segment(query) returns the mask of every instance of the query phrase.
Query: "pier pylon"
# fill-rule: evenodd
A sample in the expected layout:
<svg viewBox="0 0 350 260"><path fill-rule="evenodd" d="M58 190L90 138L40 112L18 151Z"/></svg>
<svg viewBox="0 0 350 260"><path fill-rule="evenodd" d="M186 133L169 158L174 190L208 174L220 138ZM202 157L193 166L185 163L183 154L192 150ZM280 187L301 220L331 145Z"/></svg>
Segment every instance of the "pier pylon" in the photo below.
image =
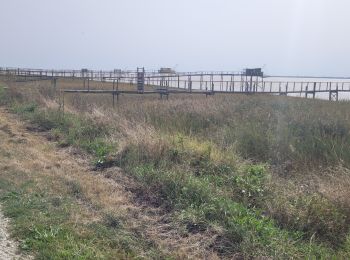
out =
<svg viewBox="0 0 350 260"><path fill-rule="evenodd" d="M139 93L143 93L144 91L144 87L145 77L144 79L145 73L145 69L143 68L137 68L137 89Z"/></svg>

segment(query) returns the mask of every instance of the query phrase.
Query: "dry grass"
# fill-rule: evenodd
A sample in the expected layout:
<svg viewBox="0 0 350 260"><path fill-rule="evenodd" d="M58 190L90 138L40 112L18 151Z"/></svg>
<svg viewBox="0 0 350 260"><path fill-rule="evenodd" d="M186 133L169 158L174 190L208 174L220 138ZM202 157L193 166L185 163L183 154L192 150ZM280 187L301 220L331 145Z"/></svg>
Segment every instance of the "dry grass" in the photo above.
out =
<svg viewBox="0 0 350 260"><path fill-rule="evenodd" d="M92 223L100 221L104 214L108 213L120 217L129 230L135 230L148 240L153 242L166 254L171 254L180 258L190 254L193 258L201 258L206 257L215 258L213 253L207 252L205 248L212 238L208 235L191 235L183 237L178 227L172 225L165 220L170 217L159 209L150 205L146 207L141 203L137 203L135 195L130 190L137 189L138 185L131 179L126 176L117 168L111 168L101 173L92 171L86 157L74 156L70 148L57 150L53 143L48 143L44 137L26 133L25 127L7 113L1 111L0 124L8 132L0 131L1 139L1 151L9 151L8 157L1 157L0 167L28 174L29 178L38 186L46 187L49 185L51 193L56 195L70 193L71 186L64 183L76 183L79 187L77 198L82 207L70 217L71 224L78 223ZM19 186L22 179L13 178L12 180ZM2 177L6 177L7 171L2 171ZM9 138L9 134L14 137Z"/></svg>
<svg viewBox="0 0 350 260"><path fill-rule="evenodd" d="M268 194L257 205L264 215L274 219L281 230L302 231L304 240L328 247L331 254L341 257L346 257L346 242L350 225L350 196L348 188L350 181L349 169L350 161L350 118L348 102L335 103L294 98L262 96L237 96L217 95L208 97L184 95L170 96L169 100L160 100L158 96L121 96L116 108L112 109L112 97L107 95L67 95L65 97L66 111L87 117L113 129L105 139L107 143L115 142L118 146L111 155L111 160L118 160L131 149L137 149L137 158L129 161L131 167L142 167L142 164L152 164L156 171L178 171L190 174L205 170L193 165L193 158L208 160L207 168L214 164L219 167L228 165L239 172L247 166L262 163L268 166L271 178L264 184ZM208 248L213 245L214 234L222 234L222 227L215 231L214 225L202 232L185 237L181 233L181 226L171 218L170 225L164 212L159 212L160 208L149 208L133 204L133 194L124 190L120 195L120 190L126 187L145 189L141 184L110 168L104 174L96 175L85 174L90 170L85 168L75 169L64 155L56 155L65 159L59 174L68 180L81 183L85 198L93 204L101 205L104 210L115 213L116 207L122 216L133 216L128 224L131 229L140 230L165 252L174 254L179 257L190 255L201 258L204 253L213 256ZM54 94L46 82L25 85L8 83L13 97L22 102L34 101L48 107L57 108ZM251 208L251 201L238 197L231 186L220 187L220 195L231 197ZM82 81L64 81L59 83L61 88L81 88ZM25 167L45 169L42 164L47 158L32 157L37 162ZM111 88L109 83L98 83L91 88ZM181 159L169 162L169 151ZM17 91L29 87L20 96ZM84 217L89 221L90 211ZM248 257L255 252L245 252ZM246 245L251 250L255 248L251 245ZM158 196L153 191L151 196ZM187 159L192 161L187 164Z"/></svg>

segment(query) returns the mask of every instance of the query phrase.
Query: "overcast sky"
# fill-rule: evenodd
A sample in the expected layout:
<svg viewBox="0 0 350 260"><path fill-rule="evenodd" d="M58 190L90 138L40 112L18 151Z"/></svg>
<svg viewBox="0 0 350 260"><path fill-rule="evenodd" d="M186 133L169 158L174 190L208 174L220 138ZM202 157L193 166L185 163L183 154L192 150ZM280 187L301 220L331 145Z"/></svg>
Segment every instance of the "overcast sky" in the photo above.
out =
<svg viewBox="0 0 350 260"><path fill-rule="evenodd" d="M215 70L239 70L246 67L263 67L265 71L271 75L319 75L350 76L350 0L152 0L0 0L1 5L0 22L0 66L43 68L55 68L78 69L82 68L101 69L134 69L138 66L143 66L148 69L155 69L161 67L173 67L180 71Z"/></svg>

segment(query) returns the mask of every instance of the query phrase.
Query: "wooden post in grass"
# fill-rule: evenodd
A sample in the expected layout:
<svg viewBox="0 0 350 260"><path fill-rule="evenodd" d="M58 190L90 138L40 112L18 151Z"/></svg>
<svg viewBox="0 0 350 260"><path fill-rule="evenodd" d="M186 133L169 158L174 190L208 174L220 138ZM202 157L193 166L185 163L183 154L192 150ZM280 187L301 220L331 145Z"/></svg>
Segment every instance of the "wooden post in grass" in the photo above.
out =
<svg viewBox="0 0 350 260"><path fill-rule="evenodd" d="M65 100L65 95L63 91L63 95L62 106L62 110L64 116L64 114Z"/></svg>
<svg viewBox="0 0 350 260"><path fill-rule="evenodd" d="M113 86L112 99L113 101L112 100L113 104L113 109L115 106L115 80L113 80Z"/></svg>
<svg viewBox="0 0 350 260"><path fill-rule="evenodd" d="M60 115L62 114L63 116L64 112L64 92L65 91L61 90L59 92L59 109Z"/></svg>
<svg viewBox="0 0 350 260"><path fill-rule="evenodd" d="M117 87L116 85L117 93L117 103L119 100L119 77L117 80Z"/></svg>
<svg viewBox="0 0 350 260"><path fill-rule="evenodd" d="M56 83L57 79L55 78L53 78L51 82L54 89L56 89Z"/></svg>

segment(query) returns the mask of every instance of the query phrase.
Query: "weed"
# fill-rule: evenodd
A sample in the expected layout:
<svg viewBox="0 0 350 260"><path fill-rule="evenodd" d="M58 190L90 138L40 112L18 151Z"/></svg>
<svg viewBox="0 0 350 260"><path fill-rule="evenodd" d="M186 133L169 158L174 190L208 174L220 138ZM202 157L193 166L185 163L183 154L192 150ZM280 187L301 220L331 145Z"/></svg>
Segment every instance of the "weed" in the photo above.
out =
<svg viewBox="0 0 350 260"><path fill-rule="evenodd" d="M116 216L114 215L116 214L110 213L106 213L104 217L104 221L106 226L110 228L120 228L122 224L121 225L121 220Z"/></svg>
<svg viewBox="0 0 350 260"><path fill-rule="evenodd" d="M83 199L84 197L83 191L81 185L76 181L72 181L68 180L67 182L66 180L66 184L68 188L68 193L72 195L76 198L79 199Z"/></svg>
<svg viewBox="0 0 350 260"><path fill-rule="evenodd" d="M264 201L267 197L266 179L267 177L266 171L264 167L259 165L254 166L250 166L245 170L245 174L235 176L232 178L234 194L235 198L239 198L239 201L243 202L246 205L250 207L255 206L262 207Z"/></svg>

